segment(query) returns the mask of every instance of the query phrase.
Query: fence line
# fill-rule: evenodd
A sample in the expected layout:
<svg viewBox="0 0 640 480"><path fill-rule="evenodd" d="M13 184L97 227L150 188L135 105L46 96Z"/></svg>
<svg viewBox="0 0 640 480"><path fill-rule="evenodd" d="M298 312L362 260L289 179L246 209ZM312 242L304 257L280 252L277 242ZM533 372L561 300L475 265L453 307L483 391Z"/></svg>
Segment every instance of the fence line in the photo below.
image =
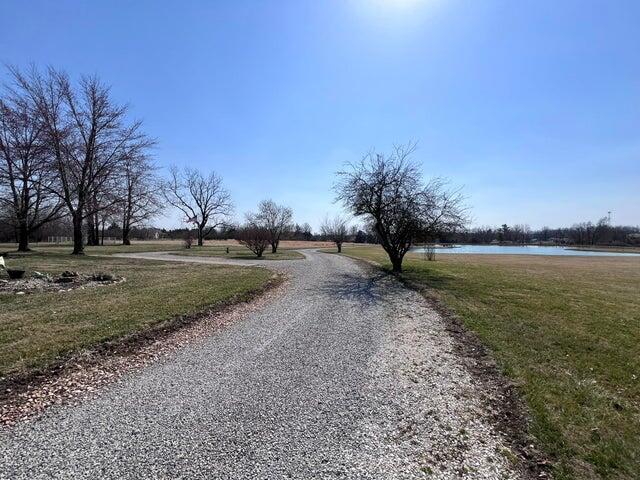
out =
<svg viewBox="0 0 640 480"><path fill-rule="evenodd" d="M73 238L69 236L48 236L45 243L64 244L68 244L73 242ZM104 237L104 244L113 244L120 243L123 239L116 237ZM102 239L99 240L102 241Z"/></svg>

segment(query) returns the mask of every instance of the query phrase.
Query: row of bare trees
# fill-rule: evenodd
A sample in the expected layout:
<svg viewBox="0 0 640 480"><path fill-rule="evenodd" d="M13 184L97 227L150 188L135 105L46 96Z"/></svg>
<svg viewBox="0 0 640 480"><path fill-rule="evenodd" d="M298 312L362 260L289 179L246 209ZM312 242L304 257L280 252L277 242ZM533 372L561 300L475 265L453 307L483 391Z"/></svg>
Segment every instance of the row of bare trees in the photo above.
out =
<svg viewBox="0 0 640 480"><path fill-rule="evenodd" d="M367 230L371 231L389 256L394 272L400 272L405 255L417 241L432 241L439 236L452 233L462 229L468 220L464 196L459 188L449 188L447 180L435 178L425 182L422 177L420 166L410 158L417 148L415 144L396 146L390 155L371 153L364 156L359 162L348 164L346 169L338 173L339 179L335 186L336 198L353 215L364 220ZM275 254L281 237L291 229L292 210L269 200L260 202L257 213L248 214L246 225L237 232L237 239L260 258L269 244ZM351 239L356 240L359 234L366 235L350 224L344 216L327 217L321 224L321 236L337 245L338 252L342 252L342 244Z"/></svg>
<svg viewBox="0 0 640 480"><path fill-rule="evenodd" d="M172 166L168 179L161 179L150 153L156 142L142 131L142 122L129 118L127 105L121 105L113 99L109 88L96 77L83 77L75 84L65 72L51 68L41 71L34 67L25 72L9 67L10 81L0 97L0 201L2 220L15 228L20 251L27 251L33 233L47 224L65 217L70 219L73 232L73 254L83 254L85 244L98 246L106 225L117 223L122 229L122 244L129 245L131 229L142 226L161 212L165 203L173 206L186 216L187 222L195 225L198 232L198 245L202 245L205 237L214 229L228 224L233 207L229 194L222 185L222 180L215 172L207 175L189 167L181 171Z"/></svg>
<svg viewBox="0 0 640 480"><path fill-rule="evenodd" d="M4 213L15 226L20 250L28 250L31 233L47 223L63 216L70 217L73 228L73 254L83 254L85 223L88 244L97 244L100 230L109 219L119 218L123 231L123 242L128 243L131 228L144 222L158 213L161 207L154 165L149 153L155 142L143 132L141 122L128 119L128 107L113 100L109 87L94 76L87 76L74 83L65 72L51 68L41 72L34 67L25 72L9 67L10 83L6 86L0 99L0 204Z"/></svg>
<svg viewBox="0 0 640 480"><path fill-rule="evenodd" d="M171 168L168 180L159 180L150 152L155 142L142 131L142 122L129 119L127 106L113 100L109 87L95 77L83 77L75 84L65 72L51 68L41 72L34 67L25 73L13 67L9 69L10 82L0 96L0 212L15 226L20 251L28 250L32 233L48 223L63 217L70 219L73 230L73 254L83 254L85 229L89 246L98 244L101 231L107 223L117 222L122 228L123 244L130 244L130 230L159 214L165 202L183 213L187 222L196 226L199 247L214 229L229 226L233 208L229 192L224 188L221 177L214 173L206 175L194 169ZM337 199L356 217L364 218L368 230L373 231L390 258L394 271L400 271L404 256L416 241L428 240L443 232L456 231L466 222L461 191L448 189L446 182L440 179L423 182L419 166L410 159L416 145L398 146L389 156L371 153L339 174L340 180L336 187ZM271 200L263 200L256 212L247 214L245 225L238 231L238 239L260 256L270 244L272 253L277 253L280 240L294 231L292 210ZM337 217L324 220L321 230L324 237L335 242L339 250L351 231L345 219ZM310 228L297 228L311 236Z"/></svg>

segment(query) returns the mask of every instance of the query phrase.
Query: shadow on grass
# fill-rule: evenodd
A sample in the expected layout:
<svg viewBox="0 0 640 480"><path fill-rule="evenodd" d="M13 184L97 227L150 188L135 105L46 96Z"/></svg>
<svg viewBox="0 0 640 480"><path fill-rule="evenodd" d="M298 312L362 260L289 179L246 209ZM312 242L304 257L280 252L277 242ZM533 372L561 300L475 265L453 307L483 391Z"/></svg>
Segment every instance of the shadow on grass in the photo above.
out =
<svg viewBox="0 0 640 480"><path fill-rule="evenodd" d="M459 288L464 279L455 277L438 271L428 265L414 265L410 264L405 266L403 272L398 276L402 280L407 281L413 285L418 284L421 288L430 289L441 291L451 291L454 286ZM386 272L391 272L391 267L385 267Z"/></svg>

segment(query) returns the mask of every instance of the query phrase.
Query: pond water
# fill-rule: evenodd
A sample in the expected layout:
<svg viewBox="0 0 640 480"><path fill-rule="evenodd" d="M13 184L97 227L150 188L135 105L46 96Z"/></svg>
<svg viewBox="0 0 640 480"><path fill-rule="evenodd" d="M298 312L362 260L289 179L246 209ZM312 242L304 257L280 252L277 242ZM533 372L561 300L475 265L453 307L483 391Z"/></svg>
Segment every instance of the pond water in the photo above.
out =
<svg viewBox="0 0 640 480"><path fill-rule="evenodd" d="M455 245L452 247L436 248L436 254L510 254L541 255L564 256L640 256L640 254L636 253L602 252L598 251L572 250L568 247L556 246L535 246L531 245L513 246L491 245ZM415 253L424 253L424 247L414 247L411 251Z"/></svg>

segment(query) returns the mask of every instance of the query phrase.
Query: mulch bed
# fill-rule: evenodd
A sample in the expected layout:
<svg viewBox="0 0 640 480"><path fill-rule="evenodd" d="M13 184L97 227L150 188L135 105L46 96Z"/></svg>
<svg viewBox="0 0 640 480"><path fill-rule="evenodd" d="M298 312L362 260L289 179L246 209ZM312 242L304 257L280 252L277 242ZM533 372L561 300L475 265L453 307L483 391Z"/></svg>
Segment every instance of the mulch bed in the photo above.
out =
<svg viewBox="0 0 640 480"><path fill-rule="evenodd" d="M82 274L75 272L66 271L56 276L34 272L27 278L15 280L8 280L0 279L0 294L13 294L20 295L47 292L64 292L77 289L93 288L108 285L114 285L125 281L125 278L106 273Z"/></svg>

